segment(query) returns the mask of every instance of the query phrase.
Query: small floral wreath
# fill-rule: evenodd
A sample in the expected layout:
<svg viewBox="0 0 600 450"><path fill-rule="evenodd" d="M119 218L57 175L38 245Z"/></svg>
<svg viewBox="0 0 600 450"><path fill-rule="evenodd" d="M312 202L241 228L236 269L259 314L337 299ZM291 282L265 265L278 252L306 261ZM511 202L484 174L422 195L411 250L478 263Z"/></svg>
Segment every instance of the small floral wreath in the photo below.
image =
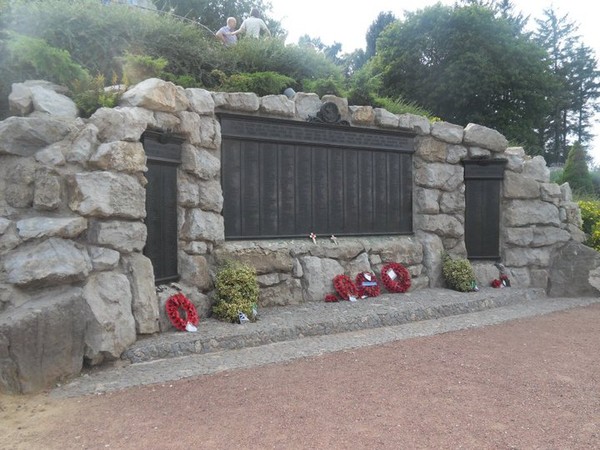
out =
<svg viewBox="0 0 600 450"><path fill-rule="evenodd" d="M339 298L334 294L326 294L325 297L324 301L327 302L338 302L339 300Z"/></svg>
<svg viewBox="0 0 600 450"><path fill-rule="evenodd" d="M188 323L197 326L199 319L195 305L180 292L173 295L167 299L166 306L166 311L170 321L177 330L185 331ZM180 314L180 308L185 312L185 319L182 318Z"/></svg>
<svg viewBox="0 0 600 450"><path fill-rule="evenodd" d="M381 270L381 279L387 290L393 293L404 293L411 287L411 281L410 274L404 266L398 263L392 262L383 266ZM396 273L396 276L393 280L389 273L390 272Z"/></svg>
<svg viewBox="0 0 600 450"><path fill-rule="evenodd" d="M353 281L346 275L336 275L333 280L334 287L336 291L341 298L348 301L350 297L358 298L358 291Z"/></svg>
<svg viewBox="0 0 600 450"><path fill-rule="evenodd" d="M369 272L361 272L357 274L355 280L355 284L358 290L358 295L362 298L363 296L372 297L376 297L380 295L380 288L376 277L373 273ZM368 286L363 285L365 284L369 284ZM373 283L375 283L374 285L370 285Z"/></svg>
<svg viewBox="0 0 600 450"><path fill-rule="evenodd" d="M499 279L494 279L491 283L491 287L496 288L498 288L502 287L502 281Z"/></svg>

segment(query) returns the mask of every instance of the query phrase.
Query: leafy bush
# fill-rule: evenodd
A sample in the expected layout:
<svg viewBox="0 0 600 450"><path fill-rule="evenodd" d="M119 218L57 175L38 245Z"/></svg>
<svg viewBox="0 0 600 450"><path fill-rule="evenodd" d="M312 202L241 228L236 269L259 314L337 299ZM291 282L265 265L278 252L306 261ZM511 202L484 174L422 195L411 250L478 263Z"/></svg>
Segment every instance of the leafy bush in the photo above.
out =
<svg viewBox="0 0 600 450"><path fill-rule="evenodd" d="M82 117L89 117L98 109L102 107L112 108L118 105L120 99L125 90L125 87L105 87L105 80L103 75L98 75L91 80L77 81L73 83L73 98L80 112ZM117 84L116 73L112 80L113 86Z"/></svg>
<svg viewBox="0 0 600 450"><path fill-rule="evenodd" d="M452 258L449 254L444 254L442 260L443 258L442 274L449 288L462 292L469 292L473 290L476 280L471 264L467 259L461 258Z"/></svg>
<svg viewBox="0 0 600 450"><path fill-rule="evenodd" d="M169 62L164 57L155 58L145 55L135 55L128 52L120 59L123 63L123 76L134 85L146 79L159 77L161 73Z"/></svg>
<svg viewBox="0 0 600 450"><path fill-rule="evenodd" d="M296 83L292 78L273 72L258 72L256 73L246 73L234 74L227 78L220 87L221 90L232 92L253 92L260 96L275 94L281 94L286 87Z"/></svg>
<svg viewBox="0 0 600 450"><path fill-rule="evenodd" d="M329 94L334 95L340 97L344 97L347 95L343 86L343 82L340 80L333 77L329 77L327 78L321 78L313 80L303 80L302 86L303 84L302 91L307 92L316 93L320 98L324 95Z"/></svg>
<svg viewBox="0 0 600 450"><path fill-rule="evenodd" d="M577 202L580 208L583 224L582 228L587 237L585 244L599 251L600 251L600 200L581 200Z"/></svg>
<svg viewBox="0 0 600 450"><path fill-rule="evenodd" d="M258 300L259 289L256 277L256 272L253 267L237 262L227 262L217 273L215 282L217 298L217 302L213 308L213 312L218 319L234 322L239 321L239 313L242 312L252 321L256 319L254 315L253 310Z"/></svg>

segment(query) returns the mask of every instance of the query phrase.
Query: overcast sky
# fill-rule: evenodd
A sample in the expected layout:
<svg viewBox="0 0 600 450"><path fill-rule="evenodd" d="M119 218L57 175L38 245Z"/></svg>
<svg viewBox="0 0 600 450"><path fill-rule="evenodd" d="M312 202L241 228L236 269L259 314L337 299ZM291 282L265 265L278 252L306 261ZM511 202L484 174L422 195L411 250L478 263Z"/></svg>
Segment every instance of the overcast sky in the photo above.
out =
<svg viewBox="0 0 600 450"><path fill-rule="evenodd" d="M293 2L289 0L271 0L274 18L281 21L284 28L289 32L287 43L297 43L299 37L306 34L314 38L320 37L324 44L329 45L339 41L342 45L342 52L347 53L366 46L365 36L368 28L381 11L390 11L397 17L402 18L405 10L413 12L426 6L436 4L437 0L370 0L358 4L339 0L303 0L299 2ZM534 25L533 19L542 17L542 11L552 5L560 16L568 14L569 19L579 25L578 32L581 36L584 44L594 49L598 60L600 56L600 16L590 0L558 0L551 2L540 0L512 0L517 10L531 17L530 25ZM598 117L594 130L596 137L590 148L590 154L594 157L596 164L600 165L600 117ZM442 0L441 3L450 5L456 2L453 0Z"/></svg>

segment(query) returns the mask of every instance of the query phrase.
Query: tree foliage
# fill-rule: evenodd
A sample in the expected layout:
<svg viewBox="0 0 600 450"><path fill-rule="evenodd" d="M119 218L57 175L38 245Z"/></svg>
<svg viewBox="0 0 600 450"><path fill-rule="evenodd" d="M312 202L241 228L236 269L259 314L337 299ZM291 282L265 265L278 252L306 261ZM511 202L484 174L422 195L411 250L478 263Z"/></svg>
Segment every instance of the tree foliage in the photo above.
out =
<svg viewBox="0 0 600 450"><path fill-rule="evenodd" d="M524 36L515 33L514 24L501 17L496 17L493 11L478 5L446 7L439 4L407 15L405 20L394 23L379 36L375 67L382 75L383 86L382 93L389 97L401 96L407 100L417 102L444 120L463 125L474 122L499 130L516 144L533 147L538 143L534 129L547 114L547 97L551 91L551 82L543 62L545 54L540 48Z"/></svg>
<svg viewBox="0 0 600 450"><path fill-rule="evenodd" d="M578 143L576 143L570 149L564 169L562 180L564 182L568 182L572 189L580 193L592 193L594 190L593 184L587 164L587 157L585 149Z"/></svg>

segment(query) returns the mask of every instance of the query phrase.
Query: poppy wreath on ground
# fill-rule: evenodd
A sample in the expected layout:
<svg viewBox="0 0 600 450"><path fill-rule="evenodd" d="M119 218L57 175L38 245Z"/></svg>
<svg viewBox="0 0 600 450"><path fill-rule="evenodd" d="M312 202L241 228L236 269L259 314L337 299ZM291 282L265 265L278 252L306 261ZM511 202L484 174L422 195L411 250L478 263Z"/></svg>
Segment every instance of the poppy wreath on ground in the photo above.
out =
<svg viewBox="0 0 600 450"><path fill-rule="evenodd" d="M332 294L326 294L325 297L324 301L327 302L338 302L339 300L339 299L336 295Z"/></svg>
<svg viewBox="0 0 600 450"><path fill-rule="evenodd" d="M333 280L334 287L336 291L341 298L348 301L350 297L358 298L358 291L353 281L346 275L337 275Z"/></svg>
<svg viewBox="0 0 600 450"><path fill-rule="evenodd" d="M361 272L357 274L355 280L355 284L358 290L358 295L361 297L365 296L370 297L376 297L380 295L380 288L376 277L373 273L369 272Z"/></svg>
<svg viewBox="0 0 600 450"><path fill-rule="evenodd" d="M170 321L177 330L185 331L188 323L197 326L199 319L195 305L181 293L177 293L168 298L166 304L166 311ZM185 312L185 320L180 313L180 309Z"/></svg>
<svg viewBox="0 0 600 450"><path fill-rule="evenodd" d="M404 293L411 287L411 279L408 270L403 265L393 262L383 266L381 270L381 280L388 291L394 293ZM395 277L392 275L395 274Z"/></svg>
<svg viewBox="0 0 600 450"><path fill-rule="evenodd" d="M491 287L496 288L498 288L502 287L502 283L501 280L498 279L494 279L491 283Z"/></svg>

